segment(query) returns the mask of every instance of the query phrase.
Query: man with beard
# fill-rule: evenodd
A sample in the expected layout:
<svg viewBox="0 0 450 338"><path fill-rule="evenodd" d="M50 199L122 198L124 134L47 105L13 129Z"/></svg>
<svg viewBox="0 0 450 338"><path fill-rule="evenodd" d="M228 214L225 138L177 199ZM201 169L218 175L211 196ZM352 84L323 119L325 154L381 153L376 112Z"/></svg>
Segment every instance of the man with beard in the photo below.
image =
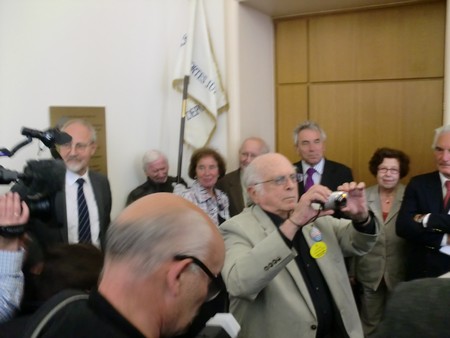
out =
<svg viewBox="0 0 450 338"><path fill-rule="evenodd" d="M55 171L54 178L58 189L51 197L51 212L50 219L43 224L36 224L30 228L39 242L44 248L57 243L91 243L98 247L103 247L105 234L110 222L110 215L112 204L111 190L107 177L100 173L89 170L89 163L97 148L96 139L96 132L93 126L86 121L79 119L73 119L66 122L60 129L72 137L71 142L59 146L59 152L67 170Z"/></svg>

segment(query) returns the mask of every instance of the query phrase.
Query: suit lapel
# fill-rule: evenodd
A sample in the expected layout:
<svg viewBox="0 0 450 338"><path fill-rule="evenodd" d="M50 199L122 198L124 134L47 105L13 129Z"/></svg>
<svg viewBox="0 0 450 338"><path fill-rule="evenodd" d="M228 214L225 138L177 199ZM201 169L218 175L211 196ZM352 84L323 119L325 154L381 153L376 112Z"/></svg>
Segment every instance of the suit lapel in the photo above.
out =
<svg viewBox="0 0 450 338"><path fill-rule="evenodd" d="M385 223L389 223L392 219L392 218L396 217L399 211L403 198L405 186L401 184L399 184L397 189L395 198L387 218L386 219Z"/></svg>
<svg viewBox="0 0 450 338"><path fill-rule="evenodd" d="M443 200L444 198L442 190L440 177L438 171L436 171L425 184L426 186L424 190L424 193L429 204L431 208L430 211L435 212L443 213L444 211Z"/></svg>
<svg viewBox="0 0 450 338"><path fill-rule="evenodd" d="M238 208L243 208L245 207L243 197L242 187L240 181L240 170L238 170L233 173L233 177L230 181L231 185L231 189L230 189L233 201L238 201L238 202L236 206Z"/></svg>
<svg viewBox="0 0 450 338"><path fill-rule="evenodd" d="M56 223L60 225L59 230L61 238L64 243L68 243L68 230L67 217L66 206L65 187L62 191L58 191L55 195L54 204L55 202L55 204L54 208L56 217Z"/></svg>
<svg viewBox="0 0 450 338"><path fill-rule="evenodd" d="M313 316L315 316L315 309L308 290L295 259L287 264L286 269L289 273L294 281L299 290L301 296L304 300ZM255 217L257 221L261 226L266 236L274 231L274 224L263 210L259 206L253 207Z"/></svg>
<svg viewBox="0 0 450 338"><path fill-rule="evenodd" d="M378 185L371 187L366 190L368 207L375 215L377 219L382 220L383 220L383 217L380 202L380 198L378 190Z"/></svg>
<svg viewBox="0 0 450 338"><path fill-rule="evenodd" d="M104 229L102 228L105 226L102 221L103 219L104 207L104 203L102 197L102 188L99 182L96 178L93 172L89 171L89 179L90 179L94 195L97 209L98 210L99 222L100 233L102 233Z"/></svg>
<svg viewBox="0 0 450 338"><path fill-rule="evenodd" d="M320 183L322 185L327 186L327 187L332 185L332 181L331 183L330 180L333 179L333 169L329 162L325 158L324 160L324 167Z"/></svg>

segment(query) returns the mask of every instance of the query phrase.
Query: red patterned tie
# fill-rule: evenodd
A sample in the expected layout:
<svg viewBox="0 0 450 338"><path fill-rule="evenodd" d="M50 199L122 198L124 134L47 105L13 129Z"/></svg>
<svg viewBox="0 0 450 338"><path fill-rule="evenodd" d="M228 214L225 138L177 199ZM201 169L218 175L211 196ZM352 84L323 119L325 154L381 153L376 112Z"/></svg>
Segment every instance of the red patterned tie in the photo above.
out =
<svg viewBox="0 0 450 338"><path fill-rule="evenodd" d="M448 205L447 205L450 198L450 180L447 180L445 183L445 185L447 190L444 200L444 210L447 210Z"/></svg>

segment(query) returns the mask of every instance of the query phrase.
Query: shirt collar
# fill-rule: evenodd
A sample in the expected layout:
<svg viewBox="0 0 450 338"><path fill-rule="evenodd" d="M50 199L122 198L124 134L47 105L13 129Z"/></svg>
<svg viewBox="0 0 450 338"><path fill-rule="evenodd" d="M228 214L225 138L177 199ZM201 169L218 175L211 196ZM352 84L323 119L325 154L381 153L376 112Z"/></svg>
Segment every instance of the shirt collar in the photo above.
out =
<svg viewBox="0 0 450 338"><path fill-rule="evenodd" d="M86 182L90 182L89 177L89 171L87 170L84 175L81 176L69 170L66 170L66 181L69 185L73 185L79 178L83 178Z"/></svg>
<svg viewBox="0 0 450 338"><path fill-rule="evenodd" d="M322 175L324 168L325 159L323 158L314 166L312 166L316 171L318 174ZM303 159L301 162L302 168L302 172L304 173L308 172L307 171L311 166L307 164Z"/></svg>

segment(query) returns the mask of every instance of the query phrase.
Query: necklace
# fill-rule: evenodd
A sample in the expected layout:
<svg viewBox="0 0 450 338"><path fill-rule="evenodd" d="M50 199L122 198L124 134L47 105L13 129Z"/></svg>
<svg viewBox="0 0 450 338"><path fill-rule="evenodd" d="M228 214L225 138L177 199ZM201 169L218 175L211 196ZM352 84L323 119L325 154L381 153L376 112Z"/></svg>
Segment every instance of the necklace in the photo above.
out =
<svg viewBox="0 0 450 338"><path fill-rule="evenodd" d="M388 204L390 204L393 199L394 195L384 195L380 194L381 199L383 203Z"/></svg>

